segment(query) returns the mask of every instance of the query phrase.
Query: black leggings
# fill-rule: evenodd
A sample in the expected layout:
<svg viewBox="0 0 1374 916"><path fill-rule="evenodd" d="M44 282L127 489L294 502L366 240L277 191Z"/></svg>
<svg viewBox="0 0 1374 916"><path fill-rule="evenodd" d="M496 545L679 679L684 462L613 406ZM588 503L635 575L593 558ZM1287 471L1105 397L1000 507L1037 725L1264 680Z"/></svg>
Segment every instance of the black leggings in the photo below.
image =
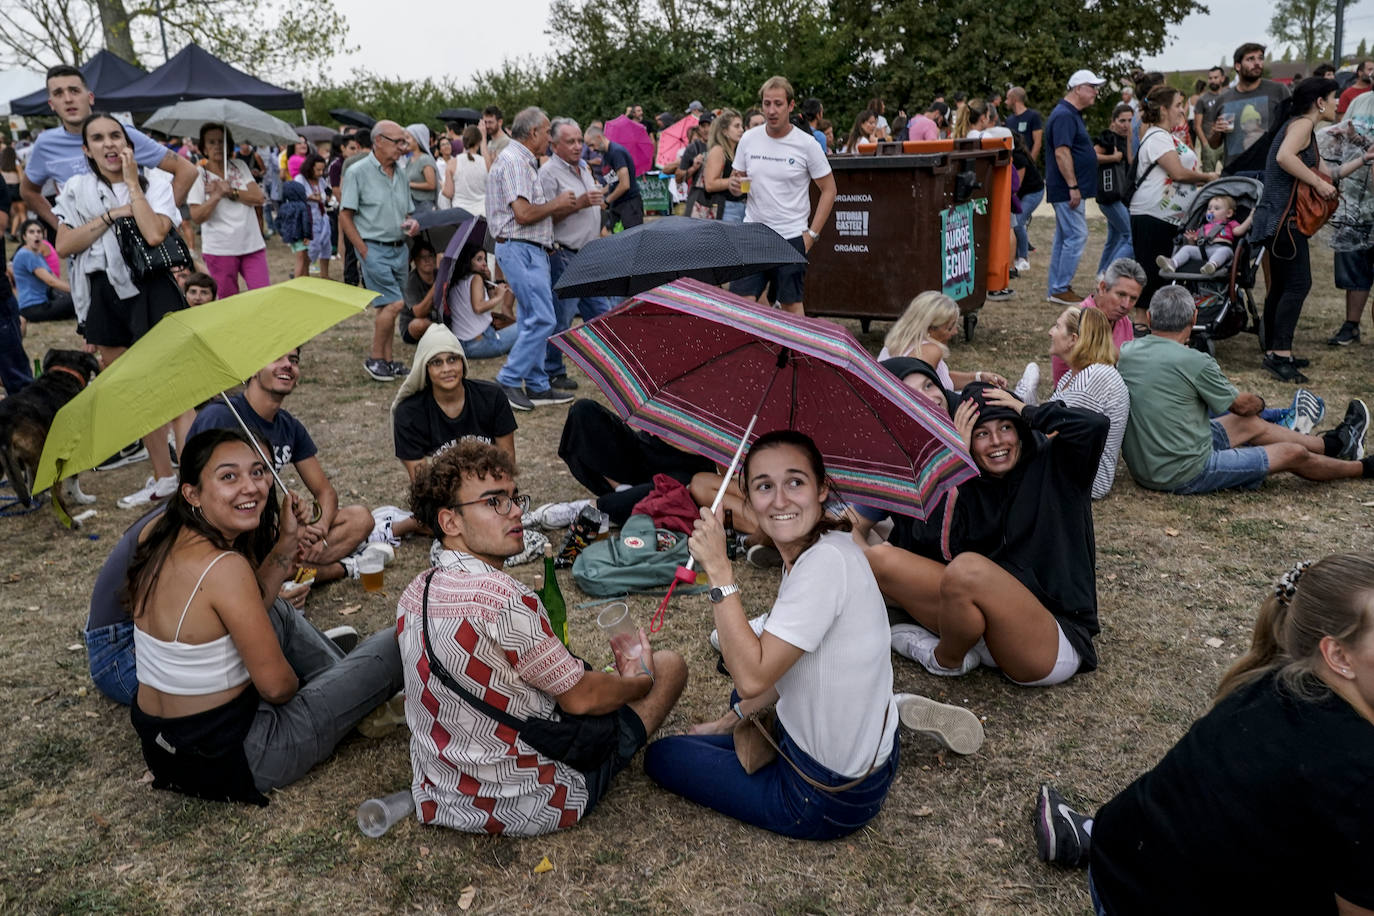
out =
<svg viewBox="0 0 1374 916"><path fill-rule="evenodd" d="M1312 283L1308 238L1289 225L1281 225L1269 244L1270 280L1263 313L1264 347L1266 351L1291 350L1293 338L1305 299L1311 288Z"/></svg>
<svg viewBox="0 0 1374 916"><path fill-rule="evenodd" d="M1139 300L1139 307L1147 308L1154 292L1166 284L1159 276L1160 269L1156 262L1157 255L1169 256L1173 250L1174 239L1178 231L1177 225L1150 216L1132 215L1130 219L1133 247L1135 258L1145 272L1147 279Z"/></svg>
<svg viewBox="0 0 1374 916"><path fill-rule="evenodd" d="M654 436L633 430L611 411L591 399L578 399L569 410L561 438L558 454L578 481L597 496L598 509L607 513L616 525L623 524L636 504L651 492L653 475L662 472L687 485L695 473L716 470L711 460L678 449ZM616 493L612 482L630 487Z"/></svg>
<svg viewBox="0 0 1374 916"><path fill-rule="evenodd" d="M54 321L72 319L76 318L73 300L69 293L54 290L49 292L48 300L40 305L35 305L22 309L20 313L23 318L30 322Z"/></svg>

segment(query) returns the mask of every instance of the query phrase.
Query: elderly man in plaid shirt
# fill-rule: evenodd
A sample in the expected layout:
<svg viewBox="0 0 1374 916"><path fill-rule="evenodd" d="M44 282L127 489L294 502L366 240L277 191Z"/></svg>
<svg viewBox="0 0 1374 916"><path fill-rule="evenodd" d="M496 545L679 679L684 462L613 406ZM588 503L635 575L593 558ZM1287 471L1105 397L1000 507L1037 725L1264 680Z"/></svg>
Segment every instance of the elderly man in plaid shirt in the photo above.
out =
<svg viewBox="0 0 1374 916"><path fill-rule="evenodd" d="M528 411L539 405L571 402L572 395L552 388L544 366L545 347L557 327L551 280L549 254L554 250L553 222L578 208L578 198L569 190L547 200L540 180L538 156L548 151L551 122L543 110L532 106L517 113L511 128L511 140L492 165L487 179L486 202L488 229L496 239L496 259L517 300L518 339L496 377L514 409Z"/></svg>

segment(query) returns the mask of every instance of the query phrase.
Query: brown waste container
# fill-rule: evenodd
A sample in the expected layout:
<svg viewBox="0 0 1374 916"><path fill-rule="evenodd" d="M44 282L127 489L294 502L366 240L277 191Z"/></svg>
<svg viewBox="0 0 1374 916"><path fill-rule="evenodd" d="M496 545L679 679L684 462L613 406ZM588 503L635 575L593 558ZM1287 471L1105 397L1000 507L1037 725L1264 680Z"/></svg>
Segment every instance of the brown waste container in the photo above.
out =
<svg viewBox="0 0 1374 916"><path fill-rule="evenodd" d="M890 143L860 147L859 155L830 158L838 194L827 224L810 253L804 301L806 315L859 319L866 331L871 320L896 320L918 292L932 289L945 291L960 303L966 338L971 337L988 290L1006 288L1011 259L1010 234L1011 159L1009 139ZM811 193L813 212L819 193L813 183Z"/></svg>

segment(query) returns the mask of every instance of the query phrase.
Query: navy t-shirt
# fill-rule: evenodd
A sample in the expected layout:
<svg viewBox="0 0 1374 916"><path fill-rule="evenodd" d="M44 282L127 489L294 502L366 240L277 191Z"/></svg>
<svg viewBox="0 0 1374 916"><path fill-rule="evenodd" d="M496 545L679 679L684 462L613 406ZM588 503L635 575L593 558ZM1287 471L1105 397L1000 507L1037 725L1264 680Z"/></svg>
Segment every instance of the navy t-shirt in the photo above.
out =
<svg viewBox="0 0 1374 916"><path fill-rule="evenodd" d="M318 449L303 425L284 409L279 409L273 421L269 423L252 410L244 394L240 393L229 398L248 427L271 443L275 469L279 470L288 464L308 459L316 455ZM197 414L187 438L207 429L241 429L232 412L221 401L212 401Z"/></svg>
<svg viewBox="0 0 1374 916"><path fill-rule="evenodd" d="M457 418L450 417L438 406L428 386L402 400L396 407L394 418L394 443L396 457L404 461L420 460L439 453L467 437L490 442L516 431L517 426L510 403L499 385L483 380L464 379L465 404Z"/></svg>
<svg viewBox="0 0 1374 916"><path fill-rule="evenodd" d="M1085 199L1095 197L1097 176L1096 155L1081 112L1066 100L1061 100L1052 112L1045 127L1044 140L1046 166L1044 175L1047 192L1046 198L1050 203L1065 202L1069 200L1068 184L1061 173L1054 155L1055 147L1066 146L1070 148L1075 176L1081 197Z"/></svg>
<svg viewBox="0 0 1374 916"><path fill-rule="evenodd" d="M615 176L620 168L626 168L629 178L629 189L616 201L633 199L641 196L636 176L636 167L632 157L625 147L617 143L610 141L606 150L603 154L603 159L606 167L608 178Z"/></svg>
<svg viewBox="0 0 1374 916"><path fill-rule="evenodd" d="M1028 151L1033 147L1033 131L1044 130L1044 121L1039 112L1034 109L1027 108L1022 114L1008 114L1005 118L1005 126L1014 133L1018 134L1024 142Z"/></svg>

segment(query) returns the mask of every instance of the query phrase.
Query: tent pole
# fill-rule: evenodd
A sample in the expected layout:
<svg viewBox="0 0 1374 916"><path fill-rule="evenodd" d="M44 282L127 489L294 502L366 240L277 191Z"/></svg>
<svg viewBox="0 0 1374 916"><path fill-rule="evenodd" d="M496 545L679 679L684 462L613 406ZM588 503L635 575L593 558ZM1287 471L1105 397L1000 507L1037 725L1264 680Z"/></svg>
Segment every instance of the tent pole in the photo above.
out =
<svg viewBox="0 0 1374 916"><path fill-rule="evenodd" d="M302 125L304 126L308 125L308 120L305 107L303 107L301 111L302 117Z"/></svg>

